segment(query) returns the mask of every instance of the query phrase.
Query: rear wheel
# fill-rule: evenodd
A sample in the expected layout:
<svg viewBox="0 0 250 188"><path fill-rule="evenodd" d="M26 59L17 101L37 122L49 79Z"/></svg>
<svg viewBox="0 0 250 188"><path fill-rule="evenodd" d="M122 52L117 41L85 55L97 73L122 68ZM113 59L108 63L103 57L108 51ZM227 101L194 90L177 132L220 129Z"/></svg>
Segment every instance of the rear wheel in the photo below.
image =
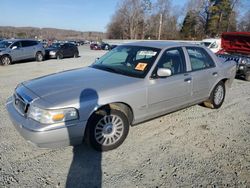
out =
<svg viewBox="0 0 250 188"><path fill-rule="evenodd" d="M94 148L99 151L106 151L114 149L121 145L127 136L129 131L129 122L127 117L122 111L115 109L101 109L94 113L89 119L86 131L86 139L89 144Z"/></svg>
<svg viewBox="0 0 250 188"><path fill-rule="evenodd" d="M44 58L42 53L41 52L37 52L36 55L36 61L40 62L43 61L43 57Z"/></svg>
<svg viewBox="0 0 250 188"><path fill-rule="evenodd" d="M225 85L221 80L214 88L211 94L209 99L208 100L204 102L205 106L215 109L216 109L220 108L224 101L225 95Z"/></svg>
<svg viewBox="0 0 250 188"><path fill-rule="evenodd" d="M12 62L11 58L9 56L5 55L3 56L2 56L1 60L1 64L4 65L10 65Z"/></svg>

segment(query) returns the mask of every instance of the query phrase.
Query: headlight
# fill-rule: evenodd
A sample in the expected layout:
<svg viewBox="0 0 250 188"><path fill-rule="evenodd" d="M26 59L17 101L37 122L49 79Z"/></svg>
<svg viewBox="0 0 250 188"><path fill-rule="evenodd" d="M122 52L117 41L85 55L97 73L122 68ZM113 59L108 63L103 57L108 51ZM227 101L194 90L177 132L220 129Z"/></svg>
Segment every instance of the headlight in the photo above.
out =
<svg viewBox="0 0 250 188"><path fill-rule="evenodd" d="M57 53L54 51L50 51L49 54L51 55L55 55Z"/></svg>
<svg viewBox="0 0 250 188"><path fill-rule="evenodd" d="M242 58L240 61L241 64L246 64L247 63L247 59Z"/></svg>
<svg viewBox="0 0 250 188"><path fill-rule="evenodd" d="M43 124L50 124L62 122L78 119L78 113L76 109L74 108L70 108L51 110L45 110L31 105L29 109L28 116L28 117L33 119Z"/></svg>
<svg viewBox="0 0 250 188"><path fill-rule="evenodd" d="M250 58L240 58L239 63L241 64L245 64L243 65L247 64L250 64Z"/></svg>

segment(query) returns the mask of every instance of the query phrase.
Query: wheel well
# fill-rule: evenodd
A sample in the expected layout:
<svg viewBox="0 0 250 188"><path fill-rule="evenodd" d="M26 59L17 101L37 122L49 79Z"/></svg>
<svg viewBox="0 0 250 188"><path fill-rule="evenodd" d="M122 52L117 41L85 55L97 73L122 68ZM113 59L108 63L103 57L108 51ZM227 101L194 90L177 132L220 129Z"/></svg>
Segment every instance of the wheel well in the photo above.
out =
<svg viewBox="0 0 250 188"><path fill-rule="evenodd" d="M132 109L128 104L120 102L116 102L114 103L107 104L105 105L100 107L95 111L102 109L108 108L109 109L116 109L121 111L126 114L126 115L128 118L130 124L130 126L133 121L134 117Z"/></svg>
<svg viewBox="0 0 250 188"><path fill-rule="evenodd" d="M11 60L12 62L12 59L10 55L8 54L3 54L1 57L1 58L5 56L9 57Z"/></svg>
<svg viewBox="0 0 250 188"><path fill-rule="evenodd" d="M37 51L36 54L40 53L43 54L42 51Z"/></svg>
<svg viewBox="0 0 250 188"><path fill-rule="evenodd" d="M228 84L229 79L225 78L221 80L225 85L226 86L228 86L229 82Z"/></svg>

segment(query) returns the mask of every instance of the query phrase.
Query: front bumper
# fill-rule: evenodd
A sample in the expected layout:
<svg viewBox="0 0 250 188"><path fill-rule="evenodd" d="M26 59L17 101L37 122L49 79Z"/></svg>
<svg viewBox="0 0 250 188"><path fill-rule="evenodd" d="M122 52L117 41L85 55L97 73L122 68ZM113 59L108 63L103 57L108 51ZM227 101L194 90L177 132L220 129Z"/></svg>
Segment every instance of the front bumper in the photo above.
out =
<svg viewBox="0 0 250 188"><path fill-rule="evenodd" d="M237 73L236 74L240 76L243 75L244 76L248 74L250 74L250 64L242 64L244 65L240 64L239 64L237 69Z"/></svg>
<svg viewBox="0 0 250 188"><path fill-rule="evenodd" d="M18 113L13 104L12 97L7 100L6 107L10 118L13 124L20 134L29 142L39 147L46 148L55 148L73 145L81 144L84 136L85 129L87 122L85 121L80 122L78 121L73 123L61 125L60 128L57 128L49 130L40 130L38 129L34 130L34 127L40 127L45 126L31 119L26 118ZM29 128L32 127L32 129Z"/></svg>

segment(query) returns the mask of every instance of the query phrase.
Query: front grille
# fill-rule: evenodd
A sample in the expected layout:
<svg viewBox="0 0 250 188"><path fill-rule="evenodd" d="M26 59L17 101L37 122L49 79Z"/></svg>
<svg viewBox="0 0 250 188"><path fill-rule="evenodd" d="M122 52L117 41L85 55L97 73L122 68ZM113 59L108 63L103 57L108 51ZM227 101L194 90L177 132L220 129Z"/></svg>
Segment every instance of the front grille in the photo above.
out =
<svg viewBox="0 0 250 188"><path fill-rule="evenodd" d="M13 102L14 106L19 113L24 116L26 113L27 113L29 104L25 102L23 98L16 93L15 93L13 97L14 98Z"/></svg>

